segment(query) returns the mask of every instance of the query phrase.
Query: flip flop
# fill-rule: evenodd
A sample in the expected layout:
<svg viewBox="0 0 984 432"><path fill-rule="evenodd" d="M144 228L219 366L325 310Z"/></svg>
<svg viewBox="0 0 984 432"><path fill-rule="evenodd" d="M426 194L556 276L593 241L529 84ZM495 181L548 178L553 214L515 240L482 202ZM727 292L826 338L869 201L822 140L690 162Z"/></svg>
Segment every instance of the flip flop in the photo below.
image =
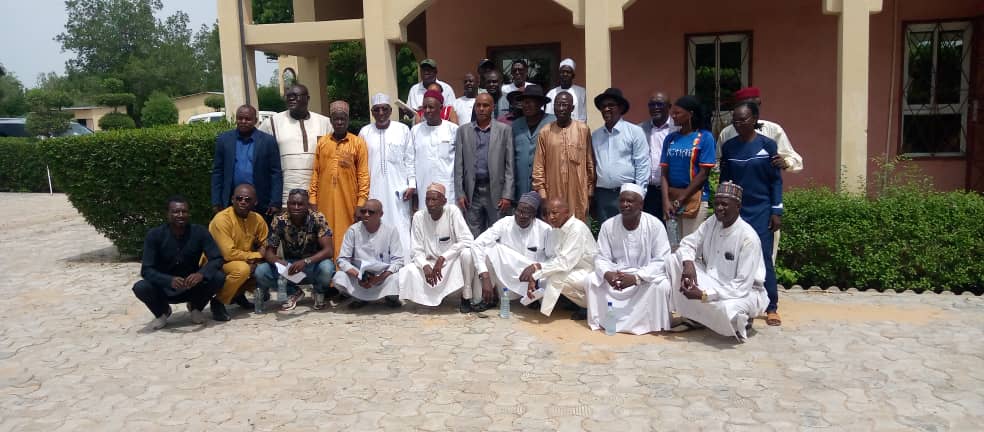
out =
<svg viewBox="0 0 984 432"><path fill-rule="evenodd" d="M772 312L768 312L766 321L767 325L772 326L780 326L781 324L781 319L778 313L774 311Z"/></svg>
<svg viewBox="0 0 984 432"><path fill-rule="evenodd" d="M670 332L677 333L690 331L695 330L699 330L705 327L701 324L697 322L687 319L677 325L668 330Z"/></svg>

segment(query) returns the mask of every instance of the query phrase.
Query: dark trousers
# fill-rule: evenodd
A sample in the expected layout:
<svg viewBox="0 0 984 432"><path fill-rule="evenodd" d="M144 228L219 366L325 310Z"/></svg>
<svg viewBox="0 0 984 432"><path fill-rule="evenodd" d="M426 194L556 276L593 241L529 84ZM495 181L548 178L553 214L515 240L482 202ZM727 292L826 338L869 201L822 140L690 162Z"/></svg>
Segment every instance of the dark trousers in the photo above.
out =
<svg viewBox="0 0 984 432"><path fill-rule="evenodd" d="M465 209L464 216L467 224L474 237L478 236L499 219L500 215L497 207L499 199L491 196L490 184L489 180L476 180L471 200L467 209Z"/></svg>
<svg viewBox="0 0 984 432"><path fill-rule="evenodd" d="M206 279L197 285L174 296L168 295L164 287L155 285L146 280L141 280L134 284L133 291L137 298L145 304L156 318L168 312L169 304L189 302L194 310L202 310L216 292L222 288L224 281L224 275L221 275L210 280Z"/></svg>
<svg viewBox="0 0 984 432"><path fill-rule="evenodd" d="M759 234L763 257L766 269L766 273L765 286L769 300L769 304L765 312L773 312L777 311L778 305L777 279L774 266L772 259L772 254L774 233L767 229L764 234Z"/></svg>
<svg viewBox="0 0 984 432"><path fill-rule="evenodd" d="M611 217L619 214L618 201L620 190L619 188L612 189L596 187L594 193L592 206L593 208L592 216L601 224Z"/></svg>
<svg viewBox="0 0 984 432"><path fill-rule="evenodd" d="M644 204L643 211L656 217L663 222L664 216L662 194L661 188L650 185L647 189L646 195L644 199Z"/></svg>

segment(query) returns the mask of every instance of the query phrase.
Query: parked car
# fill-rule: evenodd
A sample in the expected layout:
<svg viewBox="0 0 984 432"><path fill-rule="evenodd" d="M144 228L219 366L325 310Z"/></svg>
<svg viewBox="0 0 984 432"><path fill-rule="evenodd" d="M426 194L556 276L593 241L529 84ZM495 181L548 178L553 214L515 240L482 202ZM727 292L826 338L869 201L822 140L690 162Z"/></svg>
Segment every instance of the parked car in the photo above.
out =
<svg viewBox="0 0 984 432"><path fill-rule="evenodd" d="M189 124L208 122L219 122L225 120L226 114L223 110L218 112L214 112L190 116L187 122ZM257 125L264 122L267 119L275 115L277 113L270 111L259 111L258 116Z"/></svg>
<svg viewBox="0 0 984 432"><path fill-rule="evenodd" d="M25 128L26 119L21 116L16 118L0 118L0 137L30 137ZM74 121L68 121L69 128L56 136L66 136L85 135L94 133L92 130Z"/></svg>

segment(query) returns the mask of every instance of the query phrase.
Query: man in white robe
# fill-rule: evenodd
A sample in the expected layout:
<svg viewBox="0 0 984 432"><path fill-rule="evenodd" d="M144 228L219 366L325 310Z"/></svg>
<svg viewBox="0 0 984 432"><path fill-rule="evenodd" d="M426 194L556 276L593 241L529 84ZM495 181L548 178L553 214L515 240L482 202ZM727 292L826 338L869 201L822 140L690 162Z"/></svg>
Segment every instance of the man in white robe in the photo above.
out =
<svg viewBox="0 0 984 432"><path fill-rule="evenodd" d="M509 290L508 296L511 301L527 295L528 283L520 281L519 277L526 268L535 262L546 262L545 246L546 238L551 228L546 222L536 218L540 203L540 197L534 190L525 194L520 198L513 216L500 219L475 239L472 249L478 278L479 291L473 291L473 300L480 295L483 303L473 304L473 310L480 311L493 306L504 288Z"/></svg>
<svg viewBox="0 0 984 432"><path fill-rule="evenodd" d="M694 232L683 239L675 255L667 261L667 275L672 286L672 302L678 314L685 318L699 323L724 336L735 337L741 344L747 339L747 330L751 328L753 318L764 313L769 301L764 287L765 267L758 235L750 225L740 218L742 187L730 182L722 182L714 198L714 218L709 218ZM682 327L694 327L690 322Z"/></svg>
<svg viewBox="0 0 984 432"><path fill-rule="evenodd" d="M588 324L593 331L603 327L609 303L611 301L616 317L615 331L637 335L671 329L670 285L665 272L665 261L670 253L670 246L664 226L656 217L643 212L644 192L641 187L633 183L626 183L620 188L619 203L620 213L602 224L598 237L599 251L594 260L595 271L588 283L587 293L588 305Z"/></svg>
<svg viewBox="0 0 984 432"><path fill-rule="evenodd" d="M386 210L382 220L384 225L391 227L398 232L401 242L406 249L400 256L405 256L409 252L410 240L411 199L416 192L415 156L413 143L409 128L402 123L389 120L392 110L388 95L380 93L373 96L371 110L375 122L364 126L358 134L367 143L370 177L370 185L369 198L379 200Z"/></svg>
<svg viewBox="0 0 984 432"><path fill-rule="evenodd" d="M411 133L415 149L415 177L418 184L428 185L434 182L448 187L446 198L453 203L456 202L453 177L455 150L455 142L458 126L452 122L441 119L440 114L444 100L442 95L438 92L432 90L427 92L423 100L424 112L424 121L413 126ZM418 189L418 203L424 203L426 192Z"/></svg>
<svg viewBox="0 0 984 432"><path fill-rule="evenodd" d="M453 101L452 105L457 117L459 125L465 125L473 121L473 109L478 91L478 81L474 73L469 72L464 75L463 82L463 88L464 92L462 96Z"/></svg>
<svg viewBox="0 0 984 432"><path fill-rule="evenodd" d="M337 259L339 271L334 274L333 281L336 288L354 298L348 308L355 309L363 307L370 301L385 299L386 304L391 307L400 307L399 294L399 279L397 275L403 266L405 247L401 244L400 236L394 227L383 223L384 213L382 203L375 199L369 199L359 210L361 220L348 227Z"/></svg>
<svg viewBox="0 0 984 432"><path fill-rule="evenodd" d="M597 245L588 226L579 219L573 217L568 204L559 198L553 198L548 201L546 209L546 219L552 228L545 241L546 261L533 263L522 271L519 279L527 284L527 296L531 299L541 298L540 312L549 317L562 294L580 308L572 314L571 319L584 320L587 315L587 302L585 285L594 268L594 257L597 253Z"/></svg>
<svg viewBox="0 0 984 432"><path fill-rule="evenodd" d="M461 289L461 299L459 309L463 314L471 311L472 290L461 288L471 287L474 277L473 255L471 251L473 237L460 210L454 205L448 205L444 185L433 183L426 189L425 208L416 212L412 220L411 250L412 264L406 265L400 273L400 299L427 306L439 306L444 298Z"/></svg>
<svg viewBox="0 0 984 432"><path fill-rule="evenodd" d="M576 75L575 70L576 65L573 59L567 58L560 62L559 69L559 85L551 90L547 93L547 98L551 100L556 100L557 95L561 92L567 92L574 96L571 118L578 121L583 122L587 122L586 95L586 88L573 84L573 81ZM555 114L553 104L547 104L545 113L549 114Z"/></svg>
<svg viewBox="0 0 984 432"><path fill-rule="evenodd" d="M276 114L259 125L258 129L275 137L280 151L284 185L282 202L286 203L288 199L287 193L293 189L309 189L315 156L320 137L332 134L333 130L329 118L314 112L310 112L308 108L310 96L307 87L301 84L293 84L284 95L288 110Z"/></svg>

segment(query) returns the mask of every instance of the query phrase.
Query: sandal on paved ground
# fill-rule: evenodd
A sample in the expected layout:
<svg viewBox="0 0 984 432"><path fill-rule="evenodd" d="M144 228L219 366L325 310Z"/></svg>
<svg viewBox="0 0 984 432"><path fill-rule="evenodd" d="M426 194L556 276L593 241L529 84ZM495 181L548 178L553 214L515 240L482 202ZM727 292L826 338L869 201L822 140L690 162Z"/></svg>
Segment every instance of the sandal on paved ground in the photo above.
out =
<svg viewBox="0 0 984 432"><path fill-rule="evenodd" d="M298 287L294 294L288 296L286 301L281 305L281 311L288 311L292 310L296 307L298 302L303 298L305 294L303 290Z"/></svg>
<svg viewBox="0 0 984 432"><path fill-rule="evenodd" d="M781 319L778 313L774 311L772 312L768 312L767 315L766 323L770 326L780 326L781 324Z"/></svg>
<svg viewBox="0 0 984 432"><path fill-rule="evenodd" d="M686 319L667 331L677 333L701 329L705 328L701 323L687 319Z"/></svg>

